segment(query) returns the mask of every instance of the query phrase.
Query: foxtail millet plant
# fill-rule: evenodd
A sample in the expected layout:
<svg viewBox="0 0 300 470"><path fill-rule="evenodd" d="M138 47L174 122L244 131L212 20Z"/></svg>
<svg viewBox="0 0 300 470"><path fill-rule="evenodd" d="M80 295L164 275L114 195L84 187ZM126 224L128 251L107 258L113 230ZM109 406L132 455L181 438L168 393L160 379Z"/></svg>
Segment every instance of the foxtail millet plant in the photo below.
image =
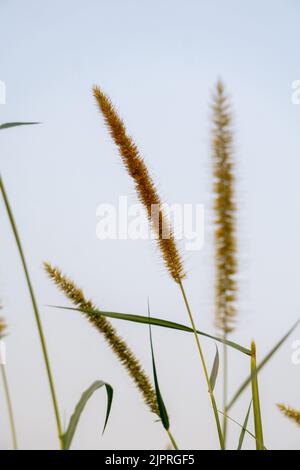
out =
<svg viewBox="0 0 300 470"><path fill-rule="evenodd" d="M233 141L232 122L230 106L223 84L219 79L213 96L212 111L213 126L212 131L212 152L214 183L215 241L215 320L217 328L221 331L225 340L228 334L233 331L236 312L236 298L237 284L236 280L237 266L236 225L236 214L234 165L233 156ZM227 423L227 395L228 369L227 346L223 344L223 410L224 414L223 423L224 439L226 443Z"/></svg>
<svg viewBox="0 0 300 470"><path fill-rule="evenodd" d="M92 310L97 310L91 300L86 299L82 290L78 288L74 282L62 274L60 270L56 267L52 267L49 263L45 262L44 267L47 273L50 278L75 306L83 310L85 316L88 320L104 337L111 349L125 368L139 390L143 397L144 401L151 411L159 417L159 411L155 391L150 380L143 369L139 361L123 339L118 335L116 330L109 321L105 317L100 315L96 316L92 314Z"/></svg>
<svg viewBox="0 0 300 470"><path fill-rule="evenodd" d="M188 314L193 330L212 404L221 448L224 449L224 441L217 407L205 360L200 343L192 313L189 304L182 282L185 277L185 273L182 260L175 241L171 225L163 210L161 200L145 163L136 145L133 140L128 134L124 124L108 96L106 96L98 86L93 86L93 93L108 129L118 149L123 162L128 173L133 180L139 198L146 210L150 224L157 238L163 260L168 271L172 278L179 286ZM153 218L153 208L154 207L160 216Z"/></svg>
<svg viewBox="0 0 300 470"><path fill-rule="evenodd" d="M300 411L297 410L289 406L285 406L284 404L277 404L277 406L284 416L285 416L294 422L299 426L300 426Z"/></svg>
<svg viewBox="0 0 300 470"><path fill-rule="evenodd" d="M157 238L164 262L172 278L178 283L185 277L182 259L178 251L171 226L163 210L161 200L158 194L153 181L151 178L146 165L131 137L127 134L125 126L123 122L117 113L110 99L98 87L94 85L93 92L110 133L119 150L123 162L129 174L133 179L135 183L135 188L139 198L146 210L149 221Z"/></svg>

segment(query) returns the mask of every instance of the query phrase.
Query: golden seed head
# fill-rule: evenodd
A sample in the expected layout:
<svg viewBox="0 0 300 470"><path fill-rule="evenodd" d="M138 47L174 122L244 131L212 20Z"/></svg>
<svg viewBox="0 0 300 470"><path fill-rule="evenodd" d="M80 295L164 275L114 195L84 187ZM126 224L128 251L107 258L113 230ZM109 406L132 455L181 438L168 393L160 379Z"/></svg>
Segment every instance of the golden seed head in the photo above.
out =
<svg viewBox="0 0 300 470"><path fill-rule="evenodd" d="M4 318L0 317L0 336L2 336L4 331L6 330L7 326L5 322Z"/></svg>
<svg viewBox="0 0 300 470"><path fill-rule="evenodd" d="M232 144L233 138L231 126L231 118L229 107L228 100L224 92L224 87L222 82L218 81L213 99L212 109L213 113L212 146L213 167L214 175L214 200L215 222L216 275L216 325L226 334L230 332L234 329L234 318L236 315L236 297L237 285L235 277L237 272L236 223L236 208L234 192L234 169Z"/></svg>
<svg viewBox="0 0 300 470"><path fill-rule="evenodd" d="M182 260L175 241L171 225L163 210L161 201L149 172L145 163L139 152L137 147L133 140L127 133L124 123L118 114L109 98L104 94L98 86L94 86L93 89L94 96L103 115L111 136L117 146L123 162L128 173L134 181L136 191L139 199L147 211L148 219L154 232L158 239L158 243L167 269L174 280L178 282L185 277L185 274ZM153 218L153 207L158 208L158 218ZM168 233L167 237L162 236L163 233Z"/></svg>
<svg viewBox="0 0 300 470"><path fill-rule="evenodd" d="M56 267L52 267L49 263L45 262L44 267L47 273L50 278L75 306L83 310L83 313L89 321L104 337L106 341L116 356L126 369L140 391L144 399L144 401L149 407L152 412L159 416L159 411L155 391L148 377L134 354L124 340L118 335L116 330L104 316L99 315L95 315L92 311L99 313L99 311L90 300L86 299L82 290L78 288L74 282L62 274L62 272Z"/></svg>
<svg viewBox="0 0 300 470"><path fill-rule="evenodd" d="M296 424L300 426L300 411L297 410L289 406L285 406L284 404L277 404L277 406L282 413L288 418L296 423Z"/></svg>
<svg viewBox="0 0 300 470"><path fill-rule="evenodd" d="M57 267L53 267L48 263L44 261L44 268L49 276L60 289L60 290L64 292L67 297L71 300L73 304L83 309L91 309L95 308L90 300L86 299L81 289L76 286L73 281L64 276L61 272Z"/></svg>
<svg viewBox="0 0 300 470"><path fill-rule="evenodd" d="M254 341L252 339L251 346L251 353L253 357L256 357L256 345Z"/></svg>

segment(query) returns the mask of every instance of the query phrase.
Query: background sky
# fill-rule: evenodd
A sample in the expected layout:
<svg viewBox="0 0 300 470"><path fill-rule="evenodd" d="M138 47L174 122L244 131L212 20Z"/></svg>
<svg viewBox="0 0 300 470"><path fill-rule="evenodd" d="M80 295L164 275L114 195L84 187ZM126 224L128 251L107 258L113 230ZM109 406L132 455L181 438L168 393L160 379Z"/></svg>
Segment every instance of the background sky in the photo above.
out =
<svg viewBox="0 0 300 470"><path fill-rule="evenodd" d="M214 333L214 287L209 105L212 90L219 76L224 80L233 103L239 208L240 301L237 328L232 338L246 346L255 338L260 359L300 315L299 286L299 236L300 106L291 104L292 82L299 79L299 2L292 0L279 1L189 0L32 1L0 0L0 78L7 86L7 104L0 105L1 121L41 121L39 126L13 129L1 132L1 171L22 238L45 329L63 422L67 422L81 393L97 378L112 384L116 390L111 419L104 437L100 434L105 412L104 390L95 394L83 414L72 447L86 449L165 448L168 441L164 431L145 407L139 394L98 333L76 312L50 309L49 304L70 305L45 276L42 266L43 259L56 264L79 284L101 309L145 315L149 295L153 314L184 323L188 321L178 289L168 277L153 241L99 241L96 237L96 208L101 203L117 203L119 195L129 195L132 202L137 202L134 190L95 105L91 90L92 84L98 84L112 97L149 166L164 200L173 203L201 203L206 206L205 243L202 251L184 253L188 275L186 286L198 327ZM20 446L25 449L57 448L54 416L32 309L19 259L4 207L1 201L0 258L0 297L9 328L7 340L7 369L12 391ZM193 340L188 334L157 329L153 330L161 389L171 418L172 430L181 448L218 448L218 443L209 398ZM266 447L299 449L300 435L296 426L280 415L274 403L284 402L299 409L300 366L291 364L292 342L300 338L299 328L290 338L260 376L261 397ZM150 374L151 361L147 329L140 325L115 322L119 332L126 338ZM249 361L234 351L230 353L230 395L234 392L249 372ZM0 387L0 448L11 447L6 410ZM249 389L231 411L232 418L243 421L250 398ZM230 446L236 447L240 429L233 423L230 427ZM214 343L202 341L209 364L213 361ZM221 404L221 380L217 385L216 395ZM246 446L253 449L253 441L246 436Z"/></svg>

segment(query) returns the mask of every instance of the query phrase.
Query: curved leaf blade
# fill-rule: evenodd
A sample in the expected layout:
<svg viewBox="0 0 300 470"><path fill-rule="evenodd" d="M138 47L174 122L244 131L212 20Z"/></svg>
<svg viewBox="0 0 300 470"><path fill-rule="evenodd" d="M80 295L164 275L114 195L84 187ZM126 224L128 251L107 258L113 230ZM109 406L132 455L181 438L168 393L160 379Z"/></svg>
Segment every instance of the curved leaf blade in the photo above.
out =
<svg viewBox="0 0 300 470"><path fill-rule="evenodd" d="M219 368L219 354L218 349L216 344L216 351L212 369L210 377L210 382L212 390L214 390L215 385L218 374Z"/></svg>
<svg viewBox="0 0 300 470"><path fill-rule="evenodd" d="M14 127L28 125L32 125L41 124L38 122L11 122L9 123L5 123L0 125L0 130Z"/></svg>
<svg viewBox="0 0 300 470"><path fill-rule="evenodd" d="M231 417L227 414L222 412L223 411L218 410L218 411L221 415L226 416L227 419L234 423L242 429L244 427L240 423ZM254 434L250 431L247 429L245 429L245 432L255 440L256 439ZM264 446L264 450L267 450L266 446L265 448Z"/></svg>
<svg viewBox="0 0 300 470"><path fill-rule="evenodd" d="M168 413L161 394L158 380L155 361L154 354L151 326L150 322L148 322L149 326L150 345L151 347L152 364L153 370L154 382L158 406L162 423L165 429L168 431L170 426ZM150 308L148 303L148 316L150 320L150 314Z"/></svg>
<svg viewBox="0 0 300 470"><path fill-rule="evenodd" d="M108 384L102 381L98 380L93 383L89 388L84 391L79 401L76 406L74 411L72 415L67 429L63 436L64 444L64 449L67 450L70 448L80 417L88 401L91 397L95 391L104 386L105 386L107 395L107 403L105 423L104 425L103 432L104 433L110 414L113 397L113 388Z"/></svg>

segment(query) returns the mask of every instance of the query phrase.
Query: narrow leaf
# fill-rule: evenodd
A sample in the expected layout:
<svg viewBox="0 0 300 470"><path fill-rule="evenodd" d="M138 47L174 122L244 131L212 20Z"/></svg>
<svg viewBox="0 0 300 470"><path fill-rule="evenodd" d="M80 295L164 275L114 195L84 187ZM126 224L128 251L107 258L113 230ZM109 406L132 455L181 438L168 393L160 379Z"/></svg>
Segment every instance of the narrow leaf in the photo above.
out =
<svg viewBox="0 0 300 470"><path fill-rule="evenodd" d="M248 421L252 404L252 400L251 400L246 416L244 421L242 429L240 434L238 446L237 450L241 450L242 448L243 443L245 435L247 428Z"/></svg>
<svg viewBox="0 0 300 470"><path fill-rule="evenodd" d="M104 434L108 421L110 414L112 404L113 396L113 389L111 385L106 383L105 384L107 396L107 403L105 420L103 428L102 435Z"/></svg>
<svg viewBox="0 0 300 470"><path fill-rule="evenodd" d="M90 315L94 315L98 316L102 315L105 317L128 321L137 323L148 324L167 328L182 331L193 333L193 329L185 325L153 317L149 318L145 316L128 314L112 312L102 311L95 309L89 309L85 310L78 308L73 307L55 306L51 306L51 307L68 310L72 310L82 312ZM213 336L204 332L197 330L197 333L202 336L209 338L233 348L251 357L251 351L248 349L238 344L228 340L218 337Z"/></svg>
<svg viewBox="0 0 300 470"><path fill-rule="evenodd" d="M257 366L257 373L259 373L261 369L265 366L272 357L282 345L286 340L299 324L300 322L300 318L290 329L271 350ZM239 397L251 382L251 373L249 376L243 383L239 388L229 403L227 407L227 411L231 408Z"/></svg>
<svg viewBox="0 0 300 470"><path fill-rule="evenodd" d="M84 391L72 415L67 429L63 436L64 442L64 449L67 450L70 448L80 417L88 401L91 397L95 391L104 386L105 386L107 394L107 401L106 416L103 431L104 433L109 418L113 396L113 388L108 384L102 381L95 381L88 389Z"/></svg>
<svg viewBox="0 0 300 470"><path fill-rule="evenodd" d="M251 372L252 394L253 403L254 419L255 428L256 446L256 450L264 450L263 433L262 424L259 395L257 375L256 362L256 349L255 344L256 343L252 342L252 348L251 346L252 351L251 362Z"/></svg>
<svg viewBox="0 0 300 470"><path fill-rule="evenodd" d="M227 414L222 412L223 411L218 410L218 411L221 415L226 416L227 419L234 423L242 429L243 429L244 426L237 421L235 420ZM256 439L254 434L246 428L245 431L245 432L255 440ZM267 450L266 446L265 448L264 446L264 450Z"/></svg>
<svg viewBox="0 0 300 470"><path fill-rule="evenodd" d="M155 388L157 401L159 409L160 415L164 428L168 431L170 426L168 414L160 391L157 374L154 355L152 336L151 326L150 322L148 322L149 326L149 331L150 341L152 360L153 371L154 381ZM149 302L148 304L148 316L150 320L150 311Z"/></svg>
<svg viewBox="0 0 300 470"><path fill-rule="evenodd" d="M212 390L214 390L215 385L218 374L219 368L219 354L218 349L216 344L216 351L212 369L210 377L210 382Z"/></svg>
<svg viewBox="0 0 300 470"><path fill-rule="evenodd" d="M12 122L10 123L5 123L1 125L0 126L0 130L19 126L30 125L41 124L38 122Z"/></svg>

